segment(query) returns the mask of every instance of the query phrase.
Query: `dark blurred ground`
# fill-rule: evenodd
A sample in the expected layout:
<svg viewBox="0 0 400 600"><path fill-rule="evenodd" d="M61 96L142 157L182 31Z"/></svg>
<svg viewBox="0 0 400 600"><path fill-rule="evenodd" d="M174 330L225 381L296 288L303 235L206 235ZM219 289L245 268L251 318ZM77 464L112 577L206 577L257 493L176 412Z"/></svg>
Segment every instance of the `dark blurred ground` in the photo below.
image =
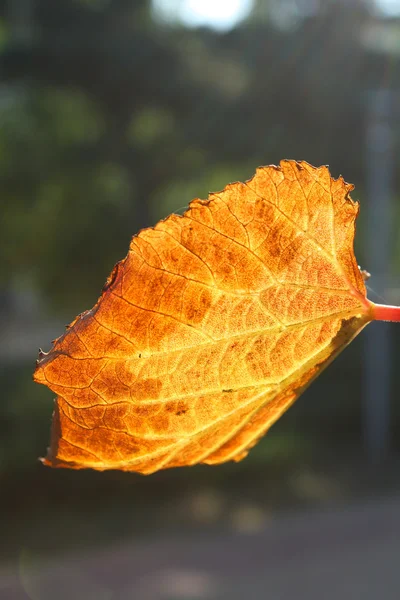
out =
<svg viewBox="0 0 400 600"><path fill-rule="evenodd" d="M296 598L300 600L352 600L356 598L371 600L383 597L387 600L397 600L400 592L398 561L400 550L400 501L398 497L390 501L356 505L341 511L328 510L267 519L254 530L229 532L217 528L212 531L193 532L188 535L173 529L166 536L156 532L144 539L136 538L90 552L78 551L61 559L40 560L27 549L23 550L16 564L3 571L0 581L0 597L8 600L43 599L47 598L102 600L140 598L144 600L234 600L266 598L285 600Z"/></svg>
<svg viewBox="0 0 400 600"><path fill-rule="evenodd" d="M75 578L97 598L309 598L398 598L400 590L393 565L399 558L399 410L400 375L395 363L400 350L400 331L394 324L389 330L393 361L390 385L391 417L385 451L374 464L365 448L365 391L364 332L329 368L241 464L210 468L200 467L160 473L147 478L132 474L50 471L37 462L48 444L53 395L31 381L38 345L48 351L51 341L75 315L93 305L113 264L126 254L131 235L173 211L181 212L194 196L203 197L231 181L249 178L259 164L278 163L281 158L304 159L315 165L329 164L332 174L357 184L352 196L362 202L355 252L361 265L367 269L368 248L382 243L378 233L367 240L368 178L366 155L369 93L384 90L393 99L390 114L392 173L390 259L387 266L387 287L374 289L380 273L372 273L370 298L399 302L399 146L400 20L378 10L378 3L359 0L255 0L246 19L227 31L208 28L191 29L161 10L172 1L117 0L0 0L0 175L1 197L0 241L0 561L0 597L15 598L80 598L64 581ZM17 588L10 571L22 563L29 573L43 573L48 585L19 571ZM56 573L56 593L46 570L61 565L66 552L65 574ZM106 564L113 565L121 559L117 583L108 577ZM291 538L292 519L284 515L303 509ZM168 596L161 596L160 581L171 582ZM105 571L103 590L96 574ZM348 538L354 526L354 546Z"/></svg>

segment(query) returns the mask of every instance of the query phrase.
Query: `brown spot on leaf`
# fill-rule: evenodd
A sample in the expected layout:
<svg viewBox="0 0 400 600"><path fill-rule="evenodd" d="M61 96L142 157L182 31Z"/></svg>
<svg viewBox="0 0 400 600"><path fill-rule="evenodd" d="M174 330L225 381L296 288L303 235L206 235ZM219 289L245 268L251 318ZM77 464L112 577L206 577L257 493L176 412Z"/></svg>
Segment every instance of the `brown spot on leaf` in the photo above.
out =
<svg viewBox="0 0 400 600"><path fill-rule="evenodd" d="M162 387L162 383L160 379L150 378L148 379L139 381L133 384L130 389L131 397L136 401L144 400L149 399L156 399L159 397Z"/></svg>

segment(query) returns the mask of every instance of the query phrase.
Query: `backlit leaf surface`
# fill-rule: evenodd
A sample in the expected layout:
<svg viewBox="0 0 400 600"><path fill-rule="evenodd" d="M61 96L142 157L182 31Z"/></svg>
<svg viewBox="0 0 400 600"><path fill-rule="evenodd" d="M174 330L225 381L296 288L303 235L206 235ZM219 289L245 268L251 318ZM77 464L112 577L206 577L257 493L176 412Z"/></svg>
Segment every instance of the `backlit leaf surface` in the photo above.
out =
<svg viewBox="0 0 400 600"><path fill-rule="evenodd" d="M326 167L315 168L304 162L282 161L280 166L262 167L249 182L229 184L222 192L211 194L208 200L193 200L184 216L173 215L133 237L127 257L116 265L95 307L76 318L47 354L41 353L34 379L57 393L49 452L44 464L71 468L120 469L149 473L169 467L240 460L320 372L373 317L372 304L366 299L364 282L352 250L358 205L348 197L352 186L340 179L334 180Z"/></svg>

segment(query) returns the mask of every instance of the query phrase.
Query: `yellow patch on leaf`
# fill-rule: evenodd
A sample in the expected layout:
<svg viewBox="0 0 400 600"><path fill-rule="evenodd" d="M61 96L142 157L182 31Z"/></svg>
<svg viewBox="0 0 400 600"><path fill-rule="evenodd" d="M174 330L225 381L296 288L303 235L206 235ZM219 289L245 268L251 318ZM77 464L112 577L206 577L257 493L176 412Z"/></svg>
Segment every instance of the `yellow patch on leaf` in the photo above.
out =
<svg viewBox="0 0 400 600"><path fill-rule="evenodd" d="M202 463L213 464L241 460L320 372L373 317L373 304L366 299L364 280L352 251L358 205L348 196L353 186L331 177L327 167L315 168L304 162L282 161L280 166L260 167L251 181L228 185L222 192L210 194L208 201L193 200L184 216L173 215L133 237L127 257L116 265L95 307L76 318L47 354L40 354L34 378L57 394L49 452L44 464L58 467L112 469L151 473L160 469Z"/></svg>

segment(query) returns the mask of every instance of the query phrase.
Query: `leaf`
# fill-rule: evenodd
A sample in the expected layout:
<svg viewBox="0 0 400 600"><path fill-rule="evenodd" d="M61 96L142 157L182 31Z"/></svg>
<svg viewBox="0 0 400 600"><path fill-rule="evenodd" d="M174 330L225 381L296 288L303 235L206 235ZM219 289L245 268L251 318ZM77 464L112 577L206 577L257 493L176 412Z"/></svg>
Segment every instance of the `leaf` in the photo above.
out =
<svg viewBox="0 0 400 600"><path fill-rule="evenodd" d="M149 473L165 468L203 463L212 464L241 460L300 394L369 321L375 318L399 318L396 307L380 307L367 300L363 277L357 265L352 249L358 205L348 195L353 186L331 176L327 167L315 168L304 162L282 161L280 166L260 167L251 181L228 185L222 192L210 194L208 201L193 200L184 216L173 215L133 237L127 257L116 265L95 307L76 318L47 354L41 352L34 378L48 386L57 394L52 426L51 445L44 463L56 467L119 469Z"/></svg>

